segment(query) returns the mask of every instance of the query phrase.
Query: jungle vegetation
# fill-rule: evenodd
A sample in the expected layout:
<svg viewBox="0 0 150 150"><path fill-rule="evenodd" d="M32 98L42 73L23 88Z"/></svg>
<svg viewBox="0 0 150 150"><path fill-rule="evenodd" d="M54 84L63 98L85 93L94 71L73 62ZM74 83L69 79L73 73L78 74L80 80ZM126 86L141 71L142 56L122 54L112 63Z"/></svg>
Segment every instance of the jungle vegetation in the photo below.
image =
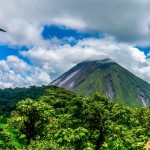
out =
<svg viewBox="0 0 150 150"><path fill-rule="evenodd" d="M51 86L44 86L42 87L37 87L9 89L0 90L1 115L0 120L0 149L3 150L74 150L140 150L145 149L146 144L150 139L150 107L132 108L128 106L108 100L105 96L97 93L91 97L86 98L77 96L72 92L64 89Z"/></svg>

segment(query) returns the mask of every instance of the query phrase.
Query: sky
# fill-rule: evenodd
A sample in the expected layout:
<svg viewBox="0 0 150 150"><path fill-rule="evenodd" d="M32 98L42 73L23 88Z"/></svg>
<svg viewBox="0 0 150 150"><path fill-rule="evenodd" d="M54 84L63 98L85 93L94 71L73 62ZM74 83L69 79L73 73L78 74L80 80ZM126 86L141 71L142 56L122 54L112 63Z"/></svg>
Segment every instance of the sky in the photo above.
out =
<svg viewBox="0 0 150 150"><path fill-rule="evenodd" d="M80 62L87 60L102 59L107 57L112 59L142 79L150 83L150 8L150 0L78 0L41 0L43 1L35 0L6 0L4 1L0 0L0 27L8 32L0 32L0 88L19 87L26 87L34 85L39 86L48 84L66 71Z"/></svg>

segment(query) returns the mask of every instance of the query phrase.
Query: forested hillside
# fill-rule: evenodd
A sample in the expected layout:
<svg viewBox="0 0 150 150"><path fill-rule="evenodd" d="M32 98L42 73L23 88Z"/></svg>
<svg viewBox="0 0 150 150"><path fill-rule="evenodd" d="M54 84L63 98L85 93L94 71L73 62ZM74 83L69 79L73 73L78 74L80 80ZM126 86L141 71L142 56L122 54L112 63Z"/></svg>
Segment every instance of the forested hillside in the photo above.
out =
<svg viewBox="0 0 150 150"><path fill-rule="evenodd" d="M150 134L150 128L149 124L150 120L150 107L140 108L131 108L122 104L117 103L109 100L105 97L97 93L92 97L88 98L78 97L73 93L64 89L60 88L52 87L41 87L39 88L33 87L29 89L18 89L20 88L14 89L19 92L14 95L14 106L17 101L16 107L11 107L12 110L11 115L7 114L7 117L0 117L0 146L2 150L17 150L21 149L26 150L96 150L140 150L145 149L146 144L149 140ZM7 89L3 90L8 94L6 94L6 100L10 105L11 101L9 98L13 98L13 95L7 93L12 91ZM20 92L22 92L22 98L21 95L16 96ZM3 107L6 107L5 103L3 103ZM3 93L1 90L1 95Z"/></svg>
<svg viewBox="0 0 150 150"><path fill-rule="evenodd" d="M34 100L38 100L41 96L46 96L47 94L47 90L54 90L56 93L55 97L59 96L63 96L63 94L66 100L67 98L66 94L68 94L68 92L71 96L76 95L73 92L67 91L66 90L62 88L58 88L54 86L43 86L41 87L31 86L28 88L17 88L11 89L13 88L0 89L0 115L9 115L10 112L15 109L17 102L21 101L19 100L24 100L28 98L30 98ZM64 97L60 97L62 98Z"/></svg>

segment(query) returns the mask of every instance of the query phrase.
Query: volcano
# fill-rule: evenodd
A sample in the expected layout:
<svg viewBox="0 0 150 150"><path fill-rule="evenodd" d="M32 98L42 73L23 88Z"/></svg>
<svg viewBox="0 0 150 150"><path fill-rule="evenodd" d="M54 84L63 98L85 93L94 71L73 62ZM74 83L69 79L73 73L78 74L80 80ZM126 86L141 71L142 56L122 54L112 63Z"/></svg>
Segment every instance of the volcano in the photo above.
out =
<svg viewBox="0 0 150 150"><path fill-rule="evenodd" d="M129 106L134 107L147 106L150 102L150 84L143 80L138 77L121 66L112 60L108 58L106 59L90 61L85 61L78 64L52 82L51 83L50 85L54 85L56 86L65 88L74 92L78 95L81 96L87 97L92 95L96 93L96 92L101 93L107 96L111 101L115 101L120 102Z"/></svg>

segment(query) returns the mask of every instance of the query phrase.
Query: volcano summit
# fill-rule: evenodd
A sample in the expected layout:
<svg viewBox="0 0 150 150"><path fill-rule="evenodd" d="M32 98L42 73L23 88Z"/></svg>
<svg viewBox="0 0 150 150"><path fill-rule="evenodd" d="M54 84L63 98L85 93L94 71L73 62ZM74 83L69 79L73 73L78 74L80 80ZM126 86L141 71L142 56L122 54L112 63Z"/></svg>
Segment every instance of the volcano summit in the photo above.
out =
<svg viewBox="0 0 150 150"><path fill-rule="evenodd" d="M106 59L90 61L85 61L78 64L62 75L51 83L51 85L56 85L54 86L62 87L75 92L77 95L81 95L85 97L95 94L97 92L101 93L107 96L110 100L115 101L121 102L122 103L133 107L138 106L145 106L150 103L150 84L136 76L115 62L108 58Z"/></svg>

